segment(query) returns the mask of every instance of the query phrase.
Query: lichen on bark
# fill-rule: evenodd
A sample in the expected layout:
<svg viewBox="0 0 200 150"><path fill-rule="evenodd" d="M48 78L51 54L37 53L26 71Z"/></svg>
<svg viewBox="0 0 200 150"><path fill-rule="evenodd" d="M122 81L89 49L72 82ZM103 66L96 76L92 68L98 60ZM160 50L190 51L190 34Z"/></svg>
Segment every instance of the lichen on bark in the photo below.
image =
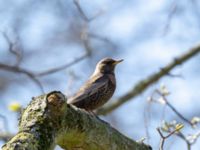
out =
<svg viewBox="0 0 200 150"><path fill-rule="evenodd" d="M3 150L49 150L53 149L56 144L63 148L63 149L70 150L78 149L83 150L150 150L150 147L144 144L138 143L134 141L123 135L107 123L103 121L97 117L77 108L66 103L66 97L61 93L56 91L32 99L32 100L22 114L19 123L19 132L2 147Z"/></svg>

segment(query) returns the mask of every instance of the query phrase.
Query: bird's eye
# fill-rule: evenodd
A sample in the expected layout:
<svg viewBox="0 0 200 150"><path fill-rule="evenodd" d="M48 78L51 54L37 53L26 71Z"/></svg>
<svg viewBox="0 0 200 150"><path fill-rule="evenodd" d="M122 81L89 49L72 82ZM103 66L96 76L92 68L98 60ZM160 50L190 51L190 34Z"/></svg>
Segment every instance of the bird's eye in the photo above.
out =
<svg viewBox="0 0 200 150"><path fill-rule="evenodd" d="M111 60L110 62L109 60L109 64L112 64L116 61Z"/></svg>
<svg viewBox="0 0 200 150"><path fill-rule="evenodd" d="M108 60L104 60L102 63L102 64L107 65L112 65L115 61L111 59L106 59Z"/></svg>
<svg viewBox="0 0 200 150"><path fill-rule="evenodd" d="M106 63L105 61L105 64L110 65L114 62L111 61L107 61Z"/></svg>

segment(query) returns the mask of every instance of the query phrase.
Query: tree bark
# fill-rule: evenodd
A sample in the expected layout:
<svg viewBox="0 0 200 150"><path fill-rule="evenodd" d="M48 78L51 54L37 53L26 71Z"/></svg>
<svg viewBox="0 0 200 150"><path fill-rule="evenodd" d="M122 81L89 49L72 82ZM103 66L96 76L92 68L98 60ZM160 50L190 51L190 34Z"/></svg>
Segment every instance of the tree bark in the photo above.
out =
<svg viewBox="0 0 200 150"><path fill-rule="evenodd" d="M34 98L24 111L22 113L19 123L19 132L2 147L3 150L49 150L54 149L55 145L59 145L61 147L66 150L150 150L151 147L142 143L138 143L121 134L117 130L113 128L107 123L101 120L95 116L89 114L83 110L77 108L66 103L66 97L62 93L54 91L50 93Z"/></svg>

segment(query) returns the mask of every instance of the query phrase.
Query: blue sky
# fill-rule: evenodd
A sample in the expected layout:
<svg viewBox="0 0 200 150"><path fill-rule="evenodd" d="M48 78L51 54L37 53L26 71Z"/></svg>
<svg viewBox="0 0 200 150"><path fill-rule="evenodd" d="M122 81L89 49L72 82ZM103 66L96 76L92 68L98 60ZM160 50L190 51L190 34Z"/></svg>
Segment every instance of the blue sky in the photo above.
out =
<svg viewBox="0 0 200 150"><path fill-rule="evenodd" d="M165 30L169 14L174 5L174 1L160 0L134 0L124 1L120 0L114 1L97 1L80 0L80 4L87 15L91 17L101 12L101 14L89 23L82 21L80 16L71 0L65 2L59 1L62 7L53 2L49 3L45 2L22 1L0 1L0 31L5 31L14 41L17 33L24 51L24 56L21 66L30 70L37 72L64 64L71 61L85 52L78 35L86 25L87 32L96 34L107 38L117 45L116 49L109 48L104 42L91 41L91 46L95 49L93 53L93 58L88 58L73 66L60 72L44 77L40 78L46 92L54 90L60 90L65 93L74 93L85 81L92 72L98 60L104 57L123 58L125 61L117 67L116 72L118 86L113 99L114 100L128 91L140 80L157 71L178 56L199 43L200 36L199 31L198 19L193 10L192 4L185 0L176 3L177 10L170 22L167 32ZM155 84L145 92L133 100L125 104L111 114L110 114L116 121L114 126L123 133L132 138L137 139L145 137L144 112L147 104L146 100L153 90L162 84L166 85L171 93L169 97L170 102L187 117L195 116L199 116L199 88L200 82L199 77L199 73L200 55L173 70L173 74L180 74L184 78L177 78L165 77ZM5 115L9 121L9 128L11 132L17 132L17 121L16 114L8 111L7 107L12 101L16 101L20 103L25 107L33 96L41 95L41 92L33 82L28 79L23 75L8 73L0 70L0 77L8 76L8 78L11 82L0 96L2 100L0 107L0 114ZM156 104L152 104L152 115L148 125L151 136L148 143L156 149L159 143L159 136L156 129L162 122L161 117L159 113L163 111L163 106ZM0 63L12 64L14 58L7 50L8 46L3 36L0 36ZM172 137L167 146L171 145L171 149L185 149L185 143L182 143L178 138ZM77 76L77 80L73 80L73 87L67 88L70 78L70 72L74 72ZM169 121L178 118L167 108L166 117ZM183 131L188 134L196 131L187 130L187 125ZM200 144L198 141L192 148L197 150ZM111 122L109 115L103 119L105 119ZM174 139L178 143L170 144Z"/></svg>

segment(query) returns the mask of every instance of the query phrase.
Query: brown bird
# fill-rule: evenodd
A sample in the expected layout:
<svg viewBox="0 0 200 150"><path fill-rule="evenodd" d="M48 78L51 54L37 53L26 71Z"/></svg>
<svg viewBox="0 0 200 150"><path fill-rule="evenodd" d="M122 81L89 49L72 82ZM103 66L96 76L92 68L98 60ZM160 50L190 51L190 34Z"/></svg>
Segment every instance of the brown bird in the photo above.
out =
<svg viewBox="0 0 200 150"><path fill-rule="evenodd" d="M88 111L91 111L98 108L107 102L112 96L116 88L116 82L114 70L115 70L115 66L119 63L123 61L122 59L120 60L115 60L111 58L105 58L100 61L97 64L94 72L89 79L79 90L76 94L67 101L68 104L70 104L74 105L79 108L82 108Z"/></svg>

